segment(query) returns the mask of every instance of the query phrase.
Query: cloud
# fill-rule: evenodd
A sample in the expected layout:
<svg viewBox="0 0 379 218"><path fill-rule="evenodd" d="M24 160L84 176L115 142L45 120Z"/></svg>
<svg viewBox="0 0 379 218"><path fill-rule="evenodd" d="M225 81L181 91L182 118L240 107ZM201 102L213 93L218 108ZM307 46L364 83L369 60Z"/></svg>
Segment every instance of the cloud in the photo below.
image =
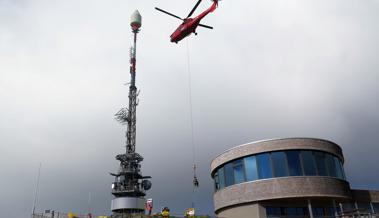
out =
<svg viewBox="0 0 379 218"><path fill-rule="evenodd" d="M371 173L379 171L375 162L377 152L378 104L375 100L379 93L378 62L378 5L377 1L281 1L277 0L239 1L222 1L215 12L203 20L205 24L215 26L215 30L199 29L199 33L176 45L169 42L169 36L180 22L154 10L156 5L184 17L194 3L190 0L177 5L167 0L152 3L144 1L3 1L0 4L0 111L1 192L4 199L0 205L3 216L9 218L30 215L38 166L42 162L40 193L37 208L41 210L51 208L59 211L85 213L88 209L88 193L92 195L91 207L95 214L110 214L110 185L113 179L107 173L117 171L118 164L113 156L124 151L124 128L113 120L113 115L119 108L127 105L127 88L129 63L128 59L131 34L128 23L130 14L138 8L143 17L143 27L138 39L137 66L137 85L141 91L137 117L137 151L144 156L143 173L152 176L153 188L147 195L154 198L155 209L166 206L181 214L191 203L194 196L199 213L213 213L212 199L213 187L209 169L211 159L230 147L251 141L269 138L303 136L331 139L343 147L346 158L345 167L352 187L378 189L379 177ZM192 153L186 42L189 46L191 85L196 158L200 189L192 196ZM207 7L209 2L203 2L198 11Z"/></svg>

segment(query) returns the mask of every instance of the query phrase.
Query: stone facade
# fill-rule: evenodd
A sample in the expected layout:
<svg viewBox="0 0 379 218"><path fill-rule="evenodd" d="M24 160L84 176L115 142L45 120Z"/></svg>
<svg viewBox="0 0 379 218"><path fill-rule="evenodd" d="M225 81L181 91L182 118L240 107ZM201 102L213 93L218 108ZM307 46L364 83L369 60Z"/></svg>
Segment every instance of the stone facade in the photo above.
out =
<svg viewBox="0 0 379 218"><path fill-rule="evenodd" d="M222 190L218 191L214 194L214 204L216 212L225 207L241 204L252 202L256 202L268 200L290 198L319 197L326 197L339 199L344 201L352 199L349 184L348 182L342 180L326 177L282 177L284 178L265 179L233 185Z"/></svg>

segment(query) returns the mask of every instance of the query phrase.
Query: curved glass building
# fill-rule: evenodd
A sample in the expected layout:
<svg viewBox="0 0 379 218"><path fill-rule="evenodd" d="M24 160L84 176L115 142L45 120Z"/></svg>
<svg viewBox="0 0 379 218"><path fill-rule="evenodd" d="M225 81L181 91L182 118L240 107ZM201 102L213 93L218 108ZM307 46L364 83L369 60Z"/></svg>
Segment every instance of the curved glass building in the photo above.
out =
<svg viewBox="0 0 379 218"><path fill-rule="evenodd" d="M215 192L214 199L215 213L220 217L236 217L240 218L247 217L326 217L346 216L350 213L370 214L379 213L379 191L357 190L352 190L346 178L343 166L344 160L341 147L331 141L309 138L286 138L254 142L235 147L225 152L214 159L211 164L211 175L214 181Z"/></svg>

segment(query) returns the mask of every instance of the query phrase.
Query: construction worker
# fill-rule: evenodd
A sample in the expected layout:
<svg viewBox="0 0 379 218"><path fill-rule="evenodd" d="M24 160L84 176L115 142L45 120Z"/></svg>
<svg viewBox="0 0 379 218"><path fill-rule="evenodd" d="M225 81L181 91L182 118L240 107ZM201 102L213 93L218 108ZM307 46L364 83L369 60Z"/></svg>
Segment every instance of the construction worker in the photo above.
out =
<svg viewBox="0 0 379 218"><path fill-rule="evenodd" d="M195 216L195 209L194 208L190 208L186 210L185 214L185 218L194 218Z"/></svg>
<svg viewBox="0 0 379 218"><path fill-rule="evenodd" d="M70 211L67 215L68 218L77 218L79 217L75 214L71 212Z"/></svg>
<svg viewBox="0 0 379 218"><path fill-rule="evenodd" d="M195 163L193 167L194 173L193 184L195 188L199 187L199 182L196 175L196 165Z"/></svg>
<svg viewBox="0 0 379 218"><path fill-rule="evenodd" d="M196 176L194 176L193 183L194 187L198 187L199 186L199 182Z"/></svg>
<svg viewBox="0 0 379 218"><path fill-rule="evenodd" d="M169 218L170 214L170 209L168 207L164 207L161 211L161 217L165 218Z"/></svg>

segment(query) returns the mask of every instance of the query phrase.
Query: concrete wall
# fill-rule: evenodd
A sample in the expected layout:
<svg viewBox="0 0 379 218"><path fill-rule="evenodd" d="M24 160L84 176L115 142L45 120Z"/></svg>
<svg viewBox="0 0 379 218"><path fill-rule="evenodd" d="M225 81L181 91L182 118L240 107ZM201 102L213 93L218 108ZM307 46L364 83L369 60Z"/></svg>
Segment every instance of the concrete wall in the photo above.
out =
<svg viewBox="0 0 379 218"><path fill-rule="evenodd" d="M317 197L334 198L343 200L347 200L351 199L351 194L349 184L345 181L328 177L308 177L303 176L299 177L284 177L260 180L242 183L233 185L220 190L214 193L214 206L216 212L223 208L235 205L274 199L299 198L310 197Z"/></svg>
<svg viewBox="0 0 379 218"><path fill-rule="evenodd" d="M255 204L243 205L239 205L241 206L227 208L226 210L222 210L218 213L218 217L221 218L264 218L266 217L266 213L265 208L260 205L256 203Z"/></svg>

